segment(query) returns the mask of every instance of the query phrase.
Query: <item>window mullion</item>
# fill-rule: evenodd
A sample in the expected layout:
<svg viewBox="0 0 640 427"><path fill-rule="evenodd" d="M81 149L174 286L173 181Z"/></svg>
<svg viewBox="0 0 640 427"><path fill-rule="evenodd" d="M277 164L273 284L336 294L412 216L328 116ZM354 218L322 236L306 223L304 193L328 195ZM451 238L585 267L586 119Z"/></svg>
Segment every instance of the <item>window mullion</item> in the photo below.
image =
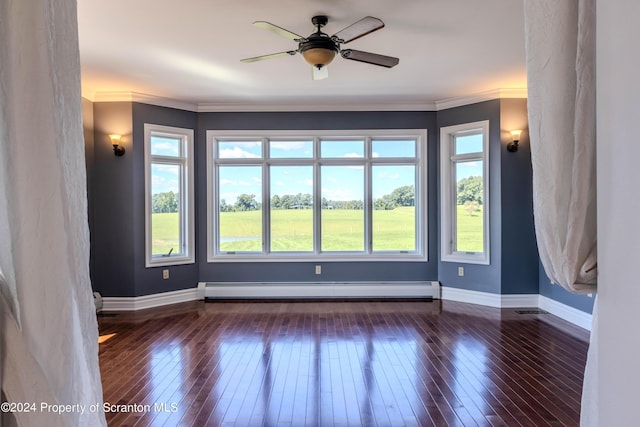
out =
<svg viewBox="0 0 640 427"><path fill-rule="evenodd" d="M320 162L320 137L314 137L314 153L313 176L313 192L314 196L313 217L313 251L315 255L319 255L321 252L321 226L322 204L321 179Z"/></svg>
<svg viewBox="0 0 640 427"><path fill-rule="evenodd" d="M262 253L265 254L271 252L271 208L270 203L271 199L270 186L270 164L267 158L269 138L264 138L263 143L264 147L263 150L262 177L262 222L263 220L262 229Z"/></svg>
<svg viewBox="0 0 640 427"><path fill-rule="evenodd" d="M364 225L365 251L369 255L373 253L373 207L372 184L372 150L371 137L366 137L365 142L364 184L365 185L364 194L364 207L365 221Z"/></svg>

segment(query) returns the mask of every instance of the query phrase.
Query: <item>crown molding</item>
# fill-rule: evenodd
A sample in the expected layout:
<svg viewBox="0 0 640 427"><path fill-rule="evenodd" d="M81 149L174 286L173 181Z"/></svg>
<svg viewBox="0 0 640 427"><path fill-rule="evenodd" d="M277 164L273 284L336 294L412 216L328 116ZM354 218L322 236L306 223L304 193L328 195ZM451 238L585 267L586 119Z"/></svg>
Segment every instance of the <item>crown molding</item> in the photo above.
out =
<svg viewBox="0 0 640 427"><path fill-rule="evenodd" d="M527 98L527 88L517 88L515 89L496 89L484 92L463 97L459 97L451 98L439 101L436 101L436 110L438 111L477 103L497 99L522 98Z"/></svg>
<svg viewBox="0 0 640 427"><path fill-rule="evenodd" d="M179 109L189 111L197 112L199 108L197 104L156 96L133 92L120 91L122 92L96 92L93 98L93 102L138 102L158 106Z"/></svg>
<svg viewBox="0 0 640 427"><path fill-rule="evenodd" d="M327 112L344 111L434 111L436 107L434 103L387 103L331 104L248 104L202 103L198 105L198 112L270 112L323 111Z"/></svg>
<svg viewBox="0 0 640 427"><path fill-rule="evenodd" d="M96 92L93 97L92 102L138 102L147 104L196 112L277 112L328 111L439 111L461 106L497 99L520 98L527 98L527 89L497 89L468 96L445 99L434 103L425 102L407 103L398 103L318 104L267 104L245 103L240 104L226 103L193 103L134 92Z"/></svg>

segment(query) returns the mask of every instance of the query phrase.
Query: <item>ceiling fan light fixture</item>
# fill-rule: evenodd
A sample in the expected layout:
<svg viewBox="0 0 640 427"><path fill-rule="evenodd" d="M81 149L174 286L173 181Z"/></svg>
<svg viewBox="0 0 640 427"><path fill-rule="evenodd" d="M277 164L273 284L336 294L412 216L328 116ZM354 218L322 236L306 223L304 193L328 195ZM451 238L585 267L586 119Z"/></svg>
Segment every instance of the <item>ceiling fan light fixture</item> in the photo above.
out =
<svg viewBox="0 0 640 427"><path fill-rule="evenodd" d="M336 54L335 50L323 48L312 48L303 51L302 54L306 62L313 66L320 68L327 65L332 62Z"/></svg>
<svg viewBox="0 0 640 427"><path fill-rule="evenodd" d="M384 27L384 23L378 18L368 16L358 21L330 36L320 30L328 23L328 18L325 14L312 17L312 23L317 28L316 32L307 37L303 37L290 31L265 21L257 21L253 24L299 43L297 49L249 58L241 59L242 62L252 62L300 53L308 64L312 65L312 76L314 80L326 79L328 75L327 67L339 53L342 58L384 67L390 68L398 64L398 58L350 49L342 50L341 45L352 41L378 30Z"/></svg>

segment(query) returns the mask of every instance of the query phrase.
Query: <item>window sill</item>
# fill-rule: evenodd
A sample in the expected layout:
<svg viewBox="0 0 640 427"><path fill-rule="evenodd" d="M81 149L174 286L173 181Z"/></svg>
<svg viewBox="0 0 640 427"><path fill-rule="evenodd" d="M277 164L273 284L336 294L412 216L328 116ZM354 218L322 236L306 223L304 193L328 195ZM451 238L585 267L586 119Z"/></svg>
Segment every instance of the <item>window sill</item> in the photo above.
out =
<svg viewBox="0 0 640 427"><path fill-rule="evenodd" d="M469 264L486 265L490 265L490 259L488 254L474 255L465 254L459 253L461 254L448 254L442 257L441 262L462 263Z"/></svg>
<svg viewBox="0 0 640 427"><path fill-rule="evenodd" d="M176 257L169 257L155 258L151 260L147 260L145 267L148 268L167 266L183 265L188 264L194 264L195 262L194 257L174 256Z"/></svg>

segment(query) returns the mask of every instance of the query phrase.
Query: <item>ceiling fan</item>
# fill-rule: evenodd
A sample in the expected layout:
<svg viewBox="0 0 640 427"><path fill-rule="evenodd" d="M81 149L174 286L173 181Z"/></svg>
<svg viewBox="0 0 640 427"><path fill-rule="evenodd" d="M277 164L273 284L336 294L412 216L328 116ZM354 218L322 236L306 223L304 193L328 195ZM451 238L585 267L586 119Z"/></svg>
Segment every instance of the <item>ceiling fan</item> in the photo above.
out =
<svg viewBox="0 0 640 427"><path fill-rule="evenodd" d="M345 44L385 27L383 21L377 18L368 16L358 21L330 36L320 30L328 23L328 17L324 15L318 15L311 19L312 24L317 27L317 31L307 37L304 37L285 29L265 21L256 21L252 25L269 30L277 34L298 42L298 49L243 59L242 62L252 62L301 53L304 58L312 67L314 81L329 77L327 66L334 58L338 52L343 58L389 68L393 67L399 63L399 58L351 49L341 49L341 45Z"/></svg>

